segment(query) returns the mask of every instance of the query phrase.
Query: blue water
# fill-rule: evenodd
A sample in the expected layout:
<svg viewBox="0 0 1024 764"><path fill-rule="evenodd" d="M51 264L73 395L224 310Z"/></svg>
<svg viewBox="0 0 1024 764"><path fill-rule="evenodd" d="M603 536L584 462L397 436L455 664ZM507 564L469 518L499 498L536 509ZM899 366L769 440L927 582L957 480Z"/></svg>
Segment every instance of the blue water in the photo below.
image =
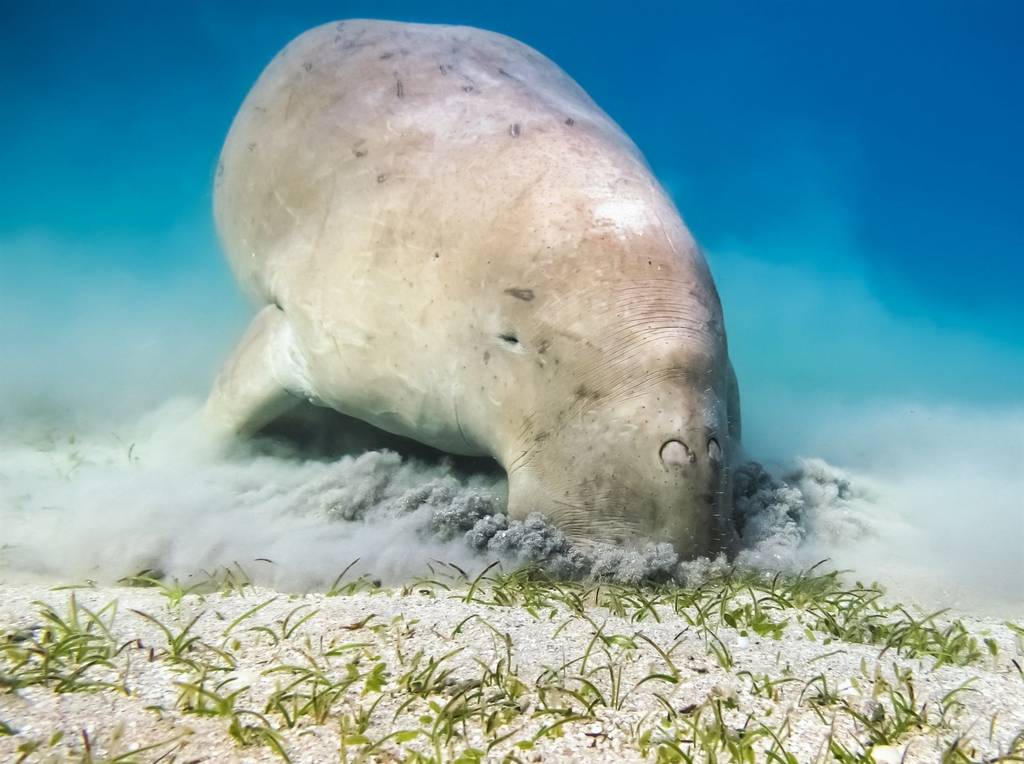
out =
<svg viewBox="0 0 1024 764"><path fill-rule="evenodd" d="M290 38L312 25L337 18L366 16L483 26L518 37L547 54L578 80L639 144L707 250L717 274L740 375L842 395L916 395L977 401L1020 400L1024 374L1024 322L1019 291L1024 281L1024 150L1024 101L1018 92L1024 57L1019 38L1024 9L1019 3L868 2L838 10L818 3L483 3L457 2L205 3L6 3L0 10L0 84L5 116L0 122L0 250L6 277L52 290L51 273L112 271L152 285L184 269L198 269L232 289L218 260L209 214L211 169L233 113L264 64ZM853 315L835 318L797 338L790 333L819 322L784 316L746 291L730 252L801 272L807 289L829 292L838 280L857 293L842 296L856 315L866 302L896 323L914 325L928 338L865 336ZM26 237L35 242L30 266L22 253ZM834 294L807 310L829 311Z"/></svg>
<svg viewBox="0 0 1024 764"><path fill-rule="evenodd" d="M109 441L112 415L144 411L179 393L202 397L219 363L244 328L248 312L218 252L210 214L213 168L230 120L262 68L290 38L319 23L353 16L468 24L503 32L533 45L568 71L640 146L706 250L724 303L731 353L741 383L746 446L757 458L824 457L878 484L878 528L868 548L823 521L810 547L875 573L896 566L891 580L959 582L980 596L1020 580L1024 537L1024 314L1020 293L1024 280L1024 101L1022 97L1024 5L1015 2L787 3L332 2L18 3L0 0L0 397L0 430L23 415L47 411L54 431L72 429L85 411L101 424L91 432ZM25 485L49 485L49 465ZM47 400L63 401L56 419ZM71 465L81 457L69 440Z"/></svg>

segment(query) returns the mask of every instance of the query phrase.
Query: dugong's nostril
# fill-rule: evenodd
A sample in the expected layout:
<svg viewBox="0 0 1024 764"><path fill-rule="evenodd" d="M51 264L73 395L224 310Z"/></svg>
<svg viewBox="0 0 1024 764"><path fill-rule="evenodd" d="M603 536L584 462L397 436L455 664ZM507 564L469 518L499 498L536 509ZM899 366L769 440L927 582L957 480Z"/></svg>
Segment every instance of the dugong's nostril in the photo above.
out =
<svg viewBox="0 0 1024 764"><path fill-rule="evenodd" d="M660 456L663 463L668 467L681 466L695 462L695 456L688 447L682 442L678 440L670 440L662 445L660 452Z"/></svg>

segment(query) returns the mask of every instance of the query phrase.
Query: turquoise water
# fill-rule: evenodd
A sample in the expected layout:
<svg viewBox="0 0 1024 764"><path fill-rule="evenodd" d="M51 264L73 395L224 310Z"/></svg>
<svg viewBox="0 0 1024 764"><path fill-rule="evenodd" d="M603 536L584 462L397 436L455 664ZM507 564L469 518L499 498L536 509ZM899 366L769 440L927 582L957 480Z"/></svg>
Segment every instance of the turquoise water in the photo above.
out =
<svg viewBox="0 0 1024 764"><path fill-rule="evenodd" d="M1024 536L1020 499L1024 456L1024 320L1019 292L1024 279L1023 101L1018 94L1024 51L1018 40L1024 9L1019 3L860 3L837 12L823 4L662 3L138 3L3 4L0 8L0 168L0 347L3 357L0 391L12 402L0 415L2 425L32 416L50 417L55 426L125 420L176 395L200 396L247 320L247 311L217 250L210 214L212 169L232 115L263 66L290 38L315 24L351 16L468 24L503 32L531 44L566 69L637 142L705 248L723 299L731 347L743 395L747 447L757 457L782 461L798 455L820 456L862 472L885 487L892 516L931 530L922 569L960 554L979 579L1024 575L1018 552Z"/></svg>
<svg viewBox="0 0 1024 764"><path fill-rule="evenodd" d="M233 113L264 64L292 36L324 20L364 16L477 25L519 37L552 58L576 78L637 142L709 253L723 296L740 375L785 388L855 397L920 396L976 402L1019 401L1024 369L1024 323L1018 291L1024 281L1023 174L1024 100L1017 94L1024 53L1016 37L1024 12L1017 3L861 3L838 14L817 3L790 3L783 9L752 3L637 4L336 2L328 3L113 3L5 4L0 25L0 86L7 115L0 122L0 248L4 282L18 282L18 303L31 302L34 322L67 324L83 276L101 283L116 276L157 292L169 281L197 277L223 300L233 292L217 253L209 215L211 169ZM786 297L751 287L747 258L774 272ZM803 318L805 311L832 315L824 324ZM58 306L47 304L54 292L65 295Z"/></svg>

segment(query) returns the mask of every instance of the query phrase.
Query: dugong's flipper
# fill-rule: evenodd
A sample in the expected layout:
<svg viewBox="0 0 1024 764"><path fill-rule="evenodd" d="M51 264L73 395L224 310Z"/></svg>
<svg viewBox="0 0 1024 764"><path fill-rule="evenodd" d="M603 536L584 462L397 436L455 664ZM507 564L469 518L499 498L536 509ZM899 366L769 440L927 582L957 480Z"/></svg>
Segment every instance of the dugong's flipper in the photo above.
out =
<svg viewBox="0 0 1024 764"><path fill-rule="evenodd" d="M275 305L268 305L257 314L243 339L218 376L204 409L203 418L215 437L227 439L240 435L251 435L286 412L302 399L311 397L301 356L296 348L292 331L283 311Z"/></svg>

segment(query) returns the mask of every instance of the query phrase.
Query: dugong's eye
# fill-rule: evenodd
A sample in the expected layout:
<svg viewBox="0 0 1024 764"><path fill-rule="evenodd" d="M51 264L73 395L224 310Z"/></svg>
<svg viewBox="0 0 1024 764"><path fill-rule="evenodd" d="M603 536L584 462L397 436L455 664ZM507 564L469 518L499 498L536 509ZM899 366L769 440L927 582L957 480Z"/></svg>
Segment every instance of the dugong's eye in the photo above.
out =
<svg viewBox="0 0 1024 764"><path fill-rule="evenodd" d="M708 442L708 454L710 459L715 462L721 461L722 455L722 451L718 442L715 438L711 438Z"/></svg>

